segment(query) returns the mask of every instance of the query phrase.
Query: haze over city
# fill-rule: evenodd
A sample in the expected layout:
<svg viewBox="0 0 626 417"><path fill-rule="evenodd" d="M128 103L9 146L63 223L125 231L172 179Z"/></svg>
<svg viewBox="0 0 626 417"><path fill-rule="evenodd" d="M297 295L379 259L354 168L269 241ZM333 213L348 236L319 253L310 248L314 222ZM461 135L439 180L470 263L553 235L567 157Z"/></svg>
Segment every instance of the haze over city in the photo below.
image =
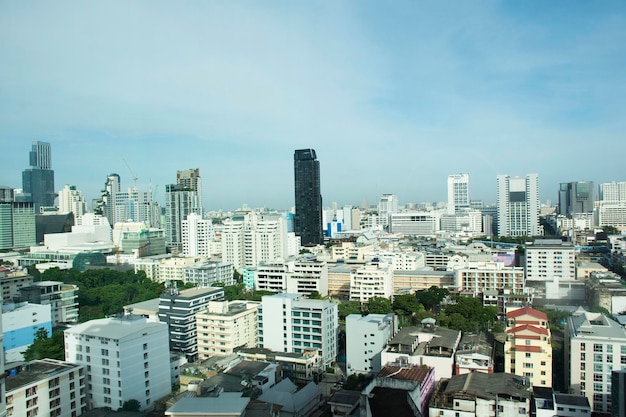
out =
<svg viewBox="0 0 626 417"><path fill-rule="evenodd" d="M496 174L524 175L538 172L541 200L555 200L559 182L588 180L596 182L623 181L626 121L626 54L626 2L396 2L272 2L137 2L4 2L0 7L0 139L3 151L0 184L19 188L32 141L50 141L56 189L73 184L90 200L98 195L109 173L121 175L123 188L131 187L136 174L138 188L147 191L151 182L158 201L164 199L164 185L176 182L176 170L201 168L205 210L234 209L245 203L252 207L290 208L293 204L293 149L314 148L320 162L323 205L373 203L383 193L396 193L401 202L445 201L447 175L459 172L470 173L471 198L495 202Z"/></svg>

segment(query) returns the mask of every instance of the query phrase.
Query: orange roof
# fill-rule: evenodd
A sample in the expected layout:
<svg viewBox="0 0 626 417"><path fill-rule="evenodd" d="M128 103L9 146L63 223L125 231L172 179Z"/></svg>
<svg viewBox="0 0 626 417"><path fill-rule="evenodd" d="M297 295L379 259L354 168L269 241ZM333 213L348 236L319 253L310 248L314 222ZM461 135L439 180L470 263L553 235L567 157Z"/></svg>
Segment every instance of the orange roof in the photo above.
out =
<svg viewBox="0 0 626 417"><path fill-rule="evenodd" d="M521 325L507 330L507 333L515 333L526 330L529 330L535 333L539 333L544 335L548 335L548 331L544 328L526 324L525 325Z"/></svg>
<svg viewBox="0 0 626 417"><path fill-rule="evenodd" d="M548 321L548 318L546 314L540 311L533 309L529 307L525 307L518 309L514 310L507 313L507 319L519 317L523 315L530 315L534 317Z"/></svg>

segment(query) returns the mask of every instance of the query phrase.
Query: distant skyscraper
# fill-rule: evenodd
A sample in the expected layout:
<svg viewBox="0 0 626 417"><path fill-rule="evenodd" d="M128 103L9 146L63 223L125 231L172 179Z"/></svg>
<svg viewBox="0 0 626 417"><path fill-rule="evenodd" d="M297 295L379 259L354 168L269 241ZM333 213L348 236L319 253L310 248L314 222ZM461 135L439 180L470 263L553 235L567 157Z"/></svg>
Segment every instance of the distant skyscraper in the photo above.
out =
<svg viewBox="0 0 626 417"><path fill-rule="evenodd" d="M23 195L19 197L19 201L24 202L34 202L35 213L39 213L41 207L46 207L53 206L56 196L54 189L54 172L51 168L51 148L49 143L37 141L32 143L32 149L29 154L29 158L30 166L22 173L23 191Z"/></svg>
<svg viewBox="0 0 626 417"><path fill-rule="evenodd" d="M584 213L592 213L594 208L594 189L593 182L587 181L580 181L578 182L560 183L559 193L558 212L563 215L570 216L573 214Z"/></svg>
<svg viewBox="0 0 626 417"><path fill-rule="evenodd" d="M535 236L540 234L539 219L539 213L540 207L538 185L538 174L529 174L524 178L517 177L513 178L507 175L497 175L497 206L498 228L498 235L503 236Z"/></svg>
<svg viewBox="0 0 626 417"><path fill-rule="evenodd" d="M447 210L448 214L454 214L461 209L466 209L470 207L469 190L469 174L454 174L448 176L448 201Z"/></svg>
<svg viewBox="0 0 626 417"><path fill-rule="evenodd" d="M294 226L295 234L301 237L301 245L323 244L322 229L322 202L320 182L320 166L316 156L315 150L310 149L295 150L294 157L295 201L295 211Z"/></svg>
<svg viewBox="0 0 626 417"><path fill-rule="evenodd" d="M166 185L165 229L166 237L166 242L168 246L182 250L182 222L186 220L189 214L194 213L202 218L203 214L201 195L201 180L198 169L193 170L177 171L177 184Z"/></svg>

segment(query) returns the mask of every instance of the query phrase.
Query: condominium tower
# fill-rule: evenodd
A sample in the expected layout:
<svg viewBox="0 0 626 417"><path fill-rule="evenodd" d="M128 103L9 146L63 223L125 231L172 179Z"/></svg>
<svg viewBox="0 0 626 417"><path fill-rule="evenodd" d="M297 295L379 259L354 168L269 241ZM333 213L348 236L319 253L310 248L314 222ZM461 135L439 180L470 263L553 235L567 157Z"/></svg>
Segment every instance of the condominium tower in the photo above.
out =
<svg viewBox="0 0 626 417"><path fill-rule="evenodd" d="M498 234L501 236L534 236L540 234L539 218L540 202L539 204L538 178L538 174L529 174L523 178L506 175L497 175L497 202Z"/></svg>
<svg viewBox="0 0 626 417"><path fill-rule="evenodd" d="M316 156L315 150L310 149L295 150L294 157L295 203L294 229L297 236L301 236L301 245L319 244L323 244L322 229L322 202L320 182L320 166Z"/></svg>
<svg viewBox="0 0 626 417"><path fill-rule="evenodd" d="M29 167L23 171L22 177L23 185L23 195L19 201L30 202L34 203L35 213L39 213L41 207L48 207L53 206L56 196L54 189L54 172L51 168L51 150L50 143L46 142L37 141L32 143L32 149L29 154Z"/></svg>
<svg viewBox="0 0 626 417"><path fill-rule="evenodd" d="M454 214L461 209L467 209L470 207L469 190L469 174L454 174L448 176L448 193L447 214Z"/></svg>

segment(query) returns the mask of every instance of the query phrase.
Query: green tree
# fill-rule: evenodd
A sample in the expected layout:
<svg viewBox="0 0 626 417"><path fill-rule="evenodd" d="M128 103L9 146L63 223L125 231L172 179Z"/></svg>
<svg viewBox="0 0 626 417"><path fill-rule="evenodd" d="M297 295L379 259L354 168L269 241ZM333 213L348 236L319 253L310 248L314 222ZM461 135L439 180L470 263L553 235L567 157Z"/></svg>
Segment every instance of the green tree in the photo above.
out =
<svg viewBox="0 0 626 417"><path fill-rule="evenodd" d="M338 304L338 318L343 321L348 315L353 314L362 314L361 305L359 301L347 301Z"/></svg>
<svg viewBox="0 0 626 417"><path fill-rule="evenodd" d="M141 407L141 403L137 400L135 399L132 399L128 400L123 403L122 410L135 412L139 412Z"/></svg>
<svg viewBox="0 0 626 417"><path fill-rule="evenodd" d="M29 361L46 358L61 360L65 360L64 345L64 339L63 332L53 332L52 337L49 337L48 332L45 328L39 328L36 332L34 341L26 350L23 355L25 361Z"/></svg>
<svg viewBox="0 0 626 417"><path fill-rule="evenodd" d="M317 291L313 291L309 294L308 298L311 299L316 299L318 300L323 299L322 295Z"/></svg>
<svg viewBox="0 0 626 417"><path fill-rule="evenodd" d="M392 303L389 298L381 297L371 297L368 301L367 305L367 309L370 314L385 314L393 312Z"/></svg>
<svg viewBox="0 0 626 417"><path fill-rule="evenodd" d="M431 311L437 306L441 304L445 298L449 296L449 292L447 289L435 286L431 286L428 290L421 290L416 292L415 296L418 302L423 305L426 310Z"/></svg>

